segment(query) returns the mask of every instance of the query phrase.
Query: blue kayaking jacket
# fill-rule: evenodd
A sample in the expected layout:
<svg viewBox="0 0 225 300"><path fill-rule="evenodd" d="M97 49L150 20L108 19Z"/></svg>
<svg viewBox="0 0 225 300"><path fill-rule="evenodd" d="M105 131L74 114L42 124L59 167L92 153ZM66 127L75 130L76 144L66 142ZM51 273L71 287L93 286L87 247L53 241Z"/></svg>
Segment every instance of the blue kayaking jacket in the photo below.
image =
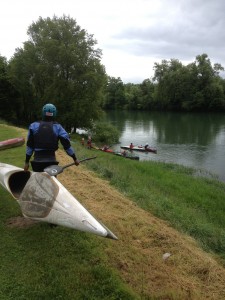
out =
<svg viewBox="0 0 225 300"><path fill-rule="evenodd" d="M45 151L54 153L58 149L58 145L59 139L67 154L75 159L75 152L71 145L69 135L65 130L59 123L50 121L39 121L30 124L27 138L26 159L27 163L34 152L39 153Z"/></svg>

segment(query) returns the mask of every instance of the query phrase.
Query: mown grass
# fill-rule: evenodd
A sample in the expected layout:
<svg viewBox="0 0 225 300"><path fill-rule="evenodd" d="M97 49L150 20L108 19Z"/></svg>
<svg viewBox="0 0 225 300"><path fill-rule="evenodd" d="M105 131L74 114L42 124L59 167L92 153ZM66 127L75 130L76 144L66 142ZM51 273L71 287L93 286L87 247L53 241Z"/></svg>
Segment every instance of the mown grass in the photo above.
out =
<svg viewBox="0 0 225 300"><path fill-rule="evenodd" d="M38 223L31 227L19 228L15 228L7 226L7 221L13 217L21 216L21 212L18 204L5 189L0 186L0 295L0 299L7 300L13 299L22 300L38 300L61 299L65 300L90 299L140 299L131 289L123 283L118 273L107 265L107 259L104 253L99 246L99 237L61 227L51 227L45 223ZM8 163L19 167L23 166L25 155L25 146L0 151L0 162ZM10 127L0 125L0 140L21 136L17 133L19 132Z"/></svg>
<svg viewBox="0 0 225 300"><path fill-rule="evenodd" d="M169 221L171 225L180 231L190 235L196 239L204 250L215 253L221 257L224 264L225 256L225 207L224 203L225 199L225 183L219 182L213 179L193 176L197 170L177 165L151 161L134 161L96 150L91 150L82 149L79 143L75 143L75 147L78 153L85 151L86 155L97 153L98 157L95 161L91 161L86 165L101 176L109 180L110 183L144 209L151 212L156 216L162 219ZM155 154L149 153L149 156Z"/></svg>

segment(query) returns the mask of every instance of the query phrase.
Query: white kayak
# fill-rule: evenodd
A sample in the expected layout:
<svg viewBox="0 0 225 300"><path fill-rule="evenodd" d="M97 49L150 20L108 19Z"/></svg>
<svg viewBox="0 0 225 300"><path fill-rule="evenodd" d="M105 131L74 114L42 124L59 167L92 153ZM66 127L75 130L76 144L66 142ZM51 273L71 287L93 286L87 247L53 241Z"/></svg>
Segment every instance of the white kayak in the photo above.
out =
<svg viewBox="0 0 225 300"><path fill-rule="evenodd" d="M3 187L11 193L13 197L17 200L21 208L24 217L67 227L86 232L92 233L106 238L117 239L117 238L109 229L94 218L68 190L53 176L51 176L45 172L37 173L39 172L26 172L22 169L15 166L3 163L0 163L0 182Z"/></svg>

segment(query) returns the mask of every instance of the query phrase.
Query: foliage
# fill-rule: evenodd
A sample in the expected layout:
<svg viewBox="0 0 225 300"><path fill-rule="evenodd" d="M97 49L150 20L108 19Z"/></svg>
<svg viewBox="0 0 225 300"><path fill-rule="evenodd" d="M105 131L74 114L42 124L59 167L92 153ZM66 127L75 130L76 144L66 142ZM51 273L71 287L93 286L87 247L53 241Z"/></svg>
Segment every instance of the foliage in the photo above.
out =
<svg viewBox="0 0 225 300"><path fill-rule="evenodd" d="M94 141L106 144L110 144L117 143L119 140L119 132L116 127L113 126L113 125L106 122L97 122L93 128L91 132L91 135Z"/></svg>
<svg viewBox="0 0 225 300"><path fill-rule="evenodd" d="M109 77L105 95L105 100L103 108L108 109L112 109L149 110L162 110L185 111L218 111L225 110L225 80L219 77L219 72L225 70L218 62L212 66L207 54L197 55L195 61L185 66L176 59L164 60L160 63L154 63L154 76L152 80L148 79L144 80L141 84L130 84L132 83L123 84L120 79Z"/></svg>
<svg viewBox="0 0 225 300"><path fill-rule="evenodd" d="M29 40L24 43L24 47L17 49L9 64L11 80L21 95L20 102L22 114L28 122L39 117L39 113L44 104L50 102L57 106L59 113L59 120L67 128L89 126L93 119L98 119L100 114L100 110L99 106L103 98L102 93L106 78L104 66L100 63L101 55L101 49L95 49L96 40L76 23L74 19L64 16L60 18L54 16L52 19L48 18L44 19L40 17L37 22L33 22L28 29Z"/></svg>
<svg viewBox="0 0 225 300"><path fill-rule="evenodd" d="M5 57L0 56L0 117L9 121L13 122L17 119L17 115L16 112L18 108L18 103L17 98L18 94L11 82L8 76L8 65L7 61Z"/></svg>
<svg viewBox="0 0 225 300"><path fill-rule="evenodd" d="M108 81L105 90L105 97L104 108L107 109L122 109L124 106L125 98L124 89L124 85L120 77L118 78L116 78L108 76Z"/></svg>

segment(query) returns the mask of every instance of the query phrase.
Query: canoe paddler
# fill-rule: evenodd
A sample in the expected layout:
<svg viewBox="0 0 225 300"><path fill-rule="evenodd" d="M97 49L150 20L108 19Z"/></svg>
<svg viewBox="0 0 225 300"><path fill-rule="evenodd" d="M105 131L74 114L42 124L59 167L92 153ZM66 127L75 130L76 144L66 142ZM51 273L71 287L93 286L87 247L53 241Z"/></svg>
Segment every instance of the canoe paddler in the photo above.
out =
<svg viewBox="0 0 225 300"><path fill-rule="evenodd" d="M62 126L62 125L56 122L55 118L57 114L57 108L52 104L48 103L43 106L42 111L42 120L30 124L27 137L26 158L25 160L24 171L28 171L29 167L29 161L34 153L34 158L31 162L32 168L34 172L43 172L46 167L57 164L55 153L58 148L59 139L65 151L74 161L76 166L79 166L79 161L76 156L75 152L71 145L69 135L66 131Z"/></svg>
<svg viewBox="0 0 225 300"><path fill-rule="evenodd" d="M149 145L147 142L144 147L146 151L148 149Z"/></svg>
<svg viewBox="0 0 225 300"><path fill-rule="evenodd" d="M87 148L90 149L92 148L92 140L91 136L88 136L87 144Z"/></svg>

